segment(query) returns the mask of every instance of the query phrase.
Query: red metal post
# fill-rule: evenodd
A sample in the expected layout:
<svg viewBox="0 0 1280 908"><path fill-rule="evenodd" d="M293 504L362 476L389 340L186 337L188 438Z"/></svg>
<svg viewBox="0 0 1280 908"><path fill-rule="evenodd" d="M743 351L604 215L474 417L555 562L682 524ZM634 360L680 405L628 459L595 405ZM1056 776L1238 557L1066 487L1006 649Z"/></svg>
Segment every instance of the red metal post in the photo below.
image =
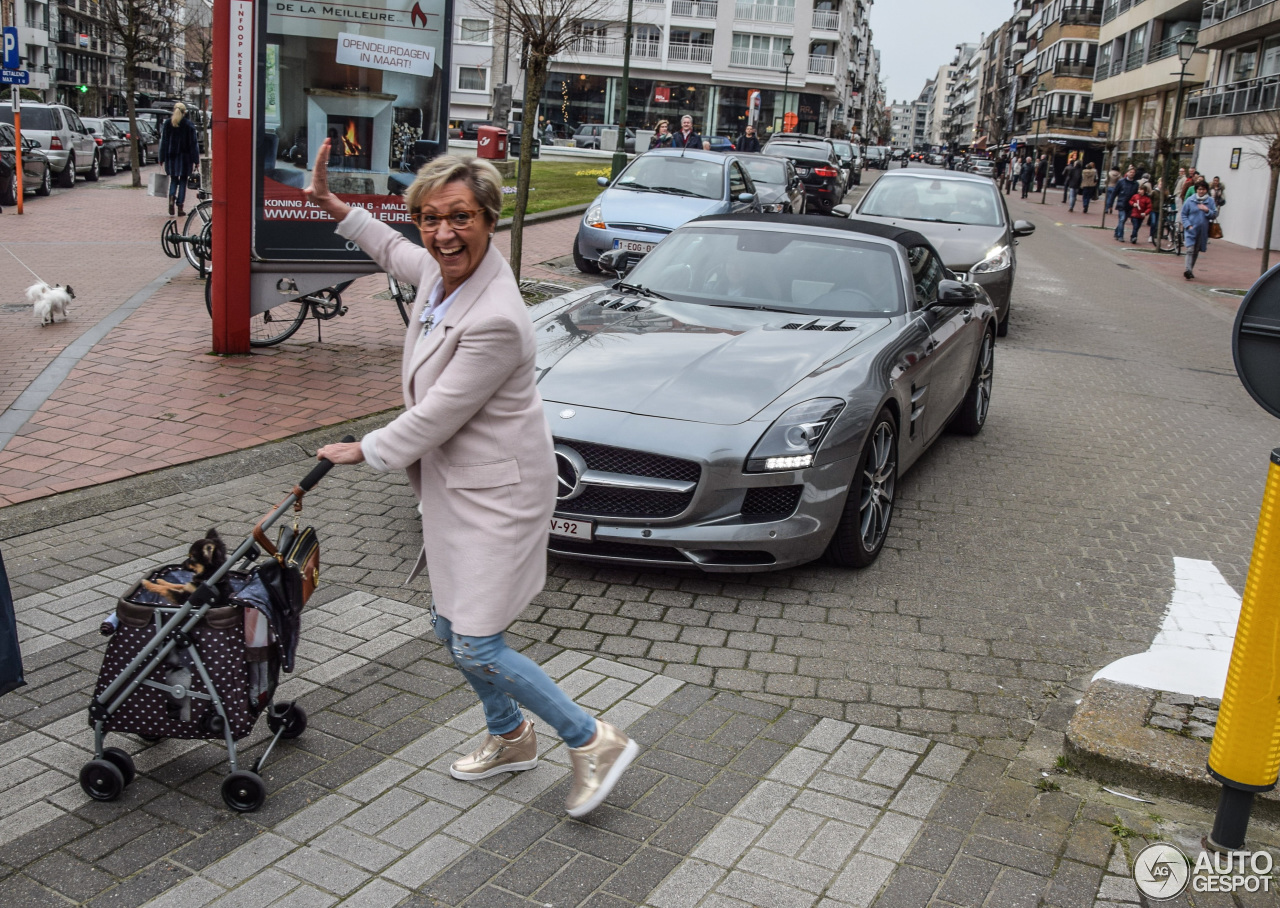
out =
<svg viewBox="0 0 1280 908"><path fill-rule="evenodd" d="M250 263L253 221L253 121L256 10L253 0L215 0L213 13L212 174L213 179L212 264L213 352L220 354L249 354L250 286Z"/></svg>

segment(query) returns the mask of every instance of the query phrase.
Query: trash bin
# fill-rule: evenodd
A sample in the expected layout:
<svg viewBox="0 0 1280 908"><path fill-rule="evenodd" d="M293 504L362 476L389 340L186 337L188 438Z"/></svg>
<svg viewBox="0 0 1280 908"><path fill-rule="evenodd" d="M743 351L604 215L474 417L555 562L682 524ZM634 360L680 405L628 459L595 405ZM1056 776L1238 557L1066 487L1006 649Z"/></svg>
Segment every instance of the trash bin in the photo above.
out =
<svg viewBox="0 0 1280 908"><path fill-rule="evenodd" d="M479 158L494 160L507 160L508 131L502 128L490 126L480 126L477 131L477 153Z"/></svg>

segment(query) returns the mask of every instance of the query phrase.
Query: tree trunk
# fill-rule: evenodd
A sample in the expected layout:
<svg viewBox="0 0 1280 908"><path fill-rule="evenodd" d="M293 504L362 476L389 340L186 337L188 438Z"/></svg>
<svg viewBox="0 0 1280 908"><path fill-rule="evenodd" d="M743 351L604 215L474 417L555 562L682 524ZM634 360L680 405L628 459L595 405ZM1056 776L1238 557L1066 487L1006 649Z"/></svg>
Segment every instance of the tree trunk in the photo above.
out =
<svg viewBox="0 0 1280 908"><path fill-rule="evenodd" d="M130 134L131 186L139 189L142 184L141 176L140 149L139 144L141 137L138 129L135 98L136 86L136 68L132 57L127 55L124 62L125 66L126 100Z"/></svg>
<svg viewBox="0 0 1280 908"><path fill-rule="evenodd" d="M527 55L526 82L522 118L521 141L514 216L510 230L510 265L518 282L521 274L522 236L524 218L528 200L533 147L534 142L540 141L537 118L538 103L547 78L549 57L544 51L531 46Z"/></svg>
<svg viewBox="0 0 1280 908"><path fill-rule="evenodd" d="M1261 274L1265 274L1269 268L1269 260L1273 227L1277 198L1277 183L1280 179L1280 167L1273 164L1270 169L1270 177L1266 219L1264 233Z"/></svg>

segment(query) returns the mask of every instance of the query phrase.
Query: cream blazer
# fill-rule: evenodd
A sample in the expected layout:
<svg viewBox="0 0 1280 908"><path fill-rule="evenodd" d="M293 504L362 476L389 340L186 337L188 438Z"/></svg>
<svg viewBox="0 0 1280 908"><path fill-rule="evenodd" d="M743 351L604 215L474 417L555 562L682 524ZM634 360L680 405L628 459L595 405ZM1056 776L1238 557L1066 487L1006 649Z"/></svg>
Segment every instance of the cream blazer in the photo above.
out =
<svg viewBox="0 0 1280 908"><path fill-rule="evenodd" d="M436 612L449 619L457 635L486 636L503 632L545 584L549 522L555 506L556 472L551 433L535 383L535 333L516 281L506 261L492 245L439 322L420 344L419 315L441 271L428 251L356 208L340 223L337 233L355 242L392 276L419 287L405 340L402 369L405 411L378 433L378 453L389 469L404 469L422 506L423 551L409 578L427 568Z"/></svg>

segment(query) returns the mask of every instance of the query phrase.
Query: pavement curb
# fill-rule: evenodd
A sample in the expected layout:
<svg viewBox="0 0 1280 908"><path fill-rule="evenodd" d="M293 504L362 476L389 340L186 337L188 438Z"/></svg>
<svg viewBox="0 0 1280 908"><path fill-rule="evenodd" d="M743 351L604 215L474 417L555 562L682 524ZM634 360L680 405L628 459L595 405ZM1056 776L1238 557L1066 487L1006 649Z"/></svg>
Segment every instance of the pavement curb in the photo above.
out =
<svg viewBox="0 0 1280 908"><path fill-rule="evenodd" d="M562 208L554 209L525 216L524 225L529 225L573 217L584 212L590 207L590 203L579 204ZM501 218L495 230L509 230L514 218Z"/></svg>
<svg viewBox="0 0 1280 908"><path fill-rule="evenodd" d="M310 460L319 446L338 440L342 435L349 434L359 437L386 424L400 408L395 408L349 421L315 429L273 442L124 478L100 485L82 488L0 508L0 541L59 526L161 498L182 493L293 463Z"/></svg>
<svg viewBox="0 0 1280 908"><path fill-rule="evenodd" d="M1090 684L1067 727L1066 748L1072 767L1093 780L1215 809L1223 787L1206 772L1210 744L1197 739L1184 737L1150 727L1146 724L1159 691L1100 680ZM1270 822L1280 822L1280 796L1274 790L1255 798L1254 817Z"/></svg>

